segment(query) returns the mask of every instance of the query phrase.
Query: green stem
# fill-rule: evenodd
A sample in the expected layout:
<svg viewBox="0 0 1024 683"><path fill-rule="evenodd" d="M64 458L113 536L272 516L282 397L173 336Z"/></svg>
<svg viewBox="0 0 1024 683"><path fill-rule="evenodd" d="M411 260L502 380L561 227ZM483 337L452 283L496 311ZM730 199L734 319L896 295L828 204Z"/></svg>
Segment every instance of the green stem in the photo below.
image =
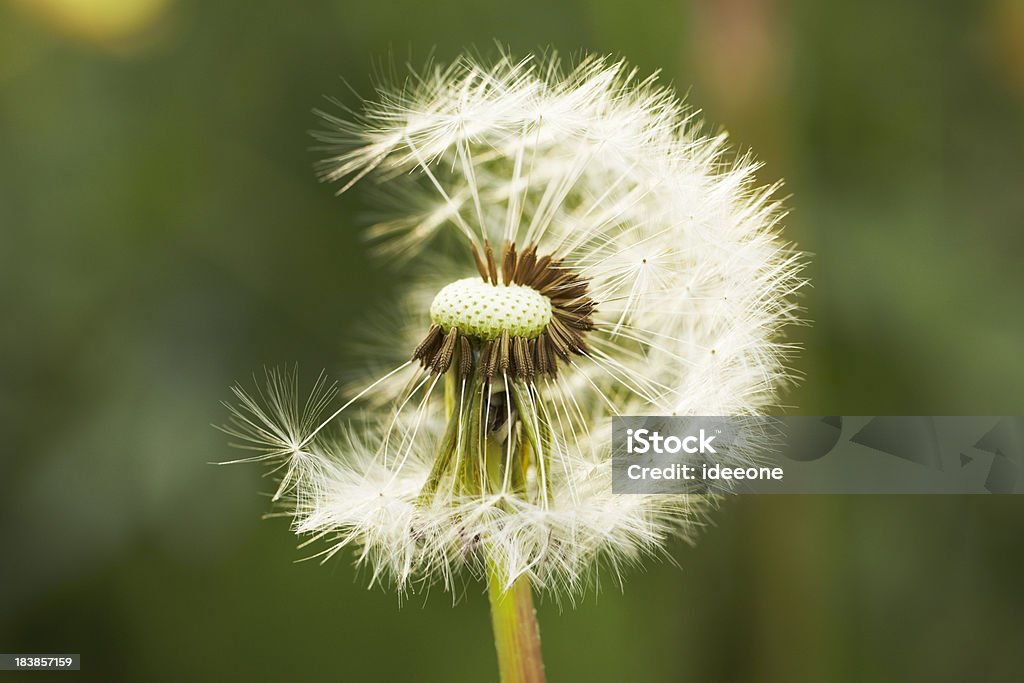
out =
<svg viewBox="0 0 1024 683"><path fill-rule="evenodd" d="M499 666L501 683L544 683L545 675L541 651L539 631L528 577L520 577L506 590L507 582L492 562L488 562L488 590L491 608L492 621Z"/></svg>

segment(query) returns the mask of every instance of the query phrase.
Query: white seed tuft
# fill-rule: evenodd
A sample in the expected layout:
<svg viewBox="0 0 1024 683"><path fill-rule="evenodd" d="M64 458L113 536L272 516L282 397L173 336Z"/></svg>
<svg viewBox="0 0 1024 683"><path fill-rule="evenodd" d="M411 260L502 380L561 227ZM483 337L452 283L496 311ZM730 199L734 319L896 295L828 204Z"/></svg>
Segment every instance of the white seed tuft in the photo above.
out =
<svg viewBox="0 0 1024 683"><path fill-rule="evenodd" d="M722 135L706 136L694 114L674 94L620 62L590 56L568 71L554 58L516 61L506 57L488 66L467 58L414 75L394 88L385 86L354 120L325 114L323 178L349 186L370 174L379 180L394 215L368 230L387 259L430 259L437 280L412 283L396 330L374 342L375 352L393 359L323 422L323 385L303 405L292 384L275 376L262 402L243 395L233 428L262 458L279 464L280 493L299 535L329 541L324 557L350 547L375 582L390 580L401 590L436 581L456 593L460 572L481 573L483 555L510 580L523 576L558 595L578 595L604 566L616 576L662 550L670 536L692 537L709 501L695 496L612 495L609 430L612 416L635 414L728 415L759 413L776 404L779 389L792 378L785 366L795 347L780 340L782 329L798 320L794 294L801 286L802 256L780 238L778 186L757 187L753 158L729 153ZM588 317L577 330L560 329L551 307L526 290L462 279L474 272L498 272L487 245L528 245L586 283L586 305L569 284L557 310ZM426 344L441 368L489 365L489 373L439 374L407 360L416 343ZM559 370L511 377L505 364L517 356ZM450 333L452 327L493 347L485 359L471 339ZM465 259L438 260L457 240ZM470 476L451 476L465 468L467 455L480 459ZM339 418L341 429L323 428Z"/></svg>

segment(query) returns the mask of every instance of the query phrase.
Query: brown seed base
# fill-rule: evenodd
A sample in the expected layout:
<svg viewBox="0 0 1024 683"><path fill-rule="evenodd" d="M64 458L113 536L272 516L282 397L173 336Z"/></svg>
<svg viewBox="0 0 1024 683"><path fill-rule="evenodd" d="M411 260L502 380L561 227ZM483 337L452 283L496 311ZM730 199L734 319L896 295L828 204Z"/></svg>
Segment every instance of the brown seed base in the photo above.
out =
<svg viewBox="0 0 1024 683"><path fill-rule="evenodd" d="M492 284L518 284L532 288L550 300L552 307L552 319L540 334L532 338L513 336L505 329L497 339L484 340L464 334L454 327L446 331L436 324L431 326L422 342L415 349L413 357L432 373L443 374L455 363L460 376L465 377L475 369L488 381L496 376L506 376L525 381L533 381L539 375L556 376L558 361L568 362L572 355L585 355L589 352L585 340L586 333L594 329L593 316L596 304L587 294L589 283L577 273L564 265L562 260L549 255L538 257L536 245L527 246L520 254L513 243L506 243L502 248L500 273L491 245L485 242L483 256L471 245L472 254L477 268L483 280Z"/></svg>

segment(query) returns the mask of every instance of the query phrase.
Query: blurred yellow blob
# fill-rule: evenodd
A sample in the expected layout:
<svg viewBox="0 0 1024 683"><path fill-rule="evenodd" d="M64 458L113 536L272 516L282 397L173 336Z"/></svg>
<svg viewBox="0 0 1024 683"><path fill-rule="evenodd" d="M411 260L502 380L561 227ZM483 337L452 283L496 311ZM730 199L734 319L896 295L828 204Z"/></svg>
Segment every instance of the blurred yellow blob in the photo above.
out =
<svg viewBox="0 0 1024 683"><path fill-rule="evenodd" d="M1016 88L1020 94L1024 94L1024 3L1019 0L1003 0L991 7L991 13L986 44L990 46L991 61L1008 86Z"/></svg>
<svg viewBox="0 0 1024 683"><path fill-rule="evenodd" d="M170 0L11 0L14 6L41 21L56 32L89 42L112 48L127 47L143 39L150 29L154 28Z"/></svg>

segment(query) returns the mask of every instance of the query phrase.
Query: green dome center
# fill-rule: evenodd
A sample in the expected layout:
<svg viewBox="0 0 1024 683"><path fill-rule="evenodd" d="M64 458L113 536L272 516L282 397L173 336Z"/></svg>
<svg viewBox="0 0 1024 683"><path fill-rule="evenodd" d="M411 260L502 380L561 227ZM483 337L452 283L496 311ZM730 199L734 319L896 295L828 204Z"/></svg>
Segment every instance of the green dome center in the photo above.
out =
<svg viewBox="0 0 1024 683"><path fill-rule="evenodd" d="M513 337L535 338L544 330L552 318L552 306L549 299L532 288L517 284L495 285L478 278L467 278L450 283L440 290L430 306L431 321L446 330L455 327L460 333L486 340L497 339L505 329Z"/></svg>

